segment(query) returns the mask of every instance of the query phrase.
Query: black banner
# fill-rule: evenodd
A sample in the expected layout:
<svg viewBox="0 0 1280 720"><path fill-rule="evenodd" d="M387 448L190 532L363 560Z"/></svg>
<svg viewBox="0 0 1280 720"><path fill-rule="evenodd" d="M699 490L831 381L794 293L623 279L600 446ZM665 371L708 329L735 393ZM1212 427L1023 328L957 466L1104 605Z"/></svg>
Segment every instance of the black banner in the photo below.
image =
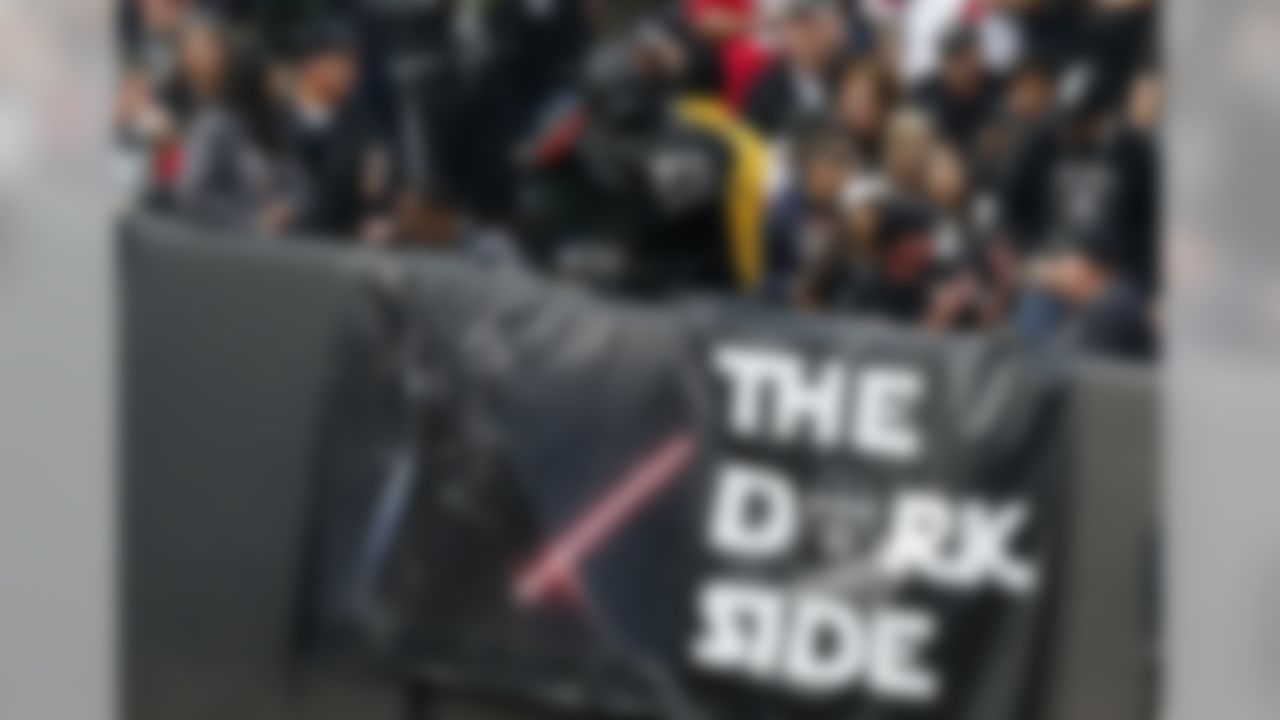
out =
<svg viewBox="0 0 1280 720"><path fill-rule="evenodd" d="M702 360L712 392L712 460L700 480L705 494L698 545L705 561L691 591L692 627L681 657L689 674L688 690L716 718L933 718L989 720L1035 717L1048 606L1053 591L1055 534L1060 527L1064 470L1060 404L1047 373L1012 348L988 340L930 340L879 327L730 310L707 321Z"/></svg>
<svg viewBox="0 0 1280 720"><path fill-rule="evenodd" d="M993 720L1035 717L1055 582L1063 484L1063 415L1054 373L1001 341L926 338L878 326L697 302L659 310L625 306L513 275L497 282L462 268L435 265L372 283L368 301L347 323L316 448L317 495L309 596L319 598L306 629L315 647L372 661L405 677L616 714L736 720L949 718Z"/></svg>

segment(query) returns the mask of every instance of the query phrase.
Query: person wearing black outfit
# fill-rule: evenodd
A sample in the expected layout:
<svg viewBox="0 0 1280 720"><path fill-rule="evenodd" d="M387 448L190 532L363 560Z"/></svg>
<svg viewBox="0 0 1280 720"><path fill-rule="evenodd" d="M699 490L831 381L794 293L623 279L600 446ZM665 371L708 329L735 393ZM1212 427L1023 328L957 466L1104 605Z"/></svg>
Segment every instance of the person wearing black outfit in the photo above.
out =
<svg viewBox="0 0 1280 720"><path fill-rule="evenodd" d="M1119 263L1121 268L1144 292L1153 293L1159 290L1160 214L1159 210L1160 182L1159 154L1156 137L1161 100L1161 84L1156 73L1150 71L1137 74L1131 87L1123 120L1108 146L1108 154L1117 171L1118 186L1113 205L1112 220L1126 241L1120 249Z"/></svg>
<svg viewBox="0 0 1280 720"><path fill-rule="evenodd" d="M402 72L397 81L401 116L399 133L417 138L403 149L404 161L413 168L414 180L448 187L458 200L485 221L507 222L517 206L518 151L556 96L571 87L591 39L591 21L584 0L494 0L482 4L445 0L387 14L381 19Z"/></svg>
<svg viewBox="0 0 1280 720"><path fill-rule="evenodd" d="M374 217L385 210L389 190L390 158L372 124L353 101L359 69L354 37L344 25L328 24L308 28L300 38L291 97L287 101L286 137L290 154L302 172L305 183L305 198L291 226L302 233L336 238L369 237Z"/></svg>
<svg viewBox="0 0 1280 720"><path fill-rule="evenodd" d="M942 60L935 74L923 83L917 93L918 102L932 118L938 131L954 143L963 147L972 145L976 135L997 108L1001 95L999 84L985 67L979 39L975 30L967 26L960 26L953 29L943 41Z"/></svg>
<svg viewBox="0 0 1280 720"><path fill-rule="evenodd" d="M1104 225L1068 231L1055 240L1052 248L1038 261L1031 274L1032 284L1025 293L1020 320L1023 335L1039 341L1098 356L1135 360L1150 359L1156 351L1155 335L1147 300L1140 288L1121 270L1120 261L1123 239Z"/></svg>
<svg viewBox="0 0 1280 720"><path fill-rule="evenodd" d="M786 130L798 121L819 115L827 111L832 102L833 85L840 70L845 37L839 9L829 0L798 0L789 6L782 31L781 54L758 80L749 95L745 109L745 117L764 135L774 136Z"/></svg>
<svg viewBox="0 0 1280 720"><path fill-rule="evenodd" d="M856 156L848 140L834 127L820 126L806 129L797 140L792 161L794 168L791 180L782 188L770 209L766 231L768 266L765 294L772 299L789 302L794 299L797 277L821 258L836 250L833 246L840 243L840 200L846 184L856 168Z"/></svg>
<svg viewBox="0 0 1280 720"><path fill-rule="evenodd" d="M1001 219L1009 228L1023 254L1031 253L1044 246L1052 232L1092 226L1108 221L1118 186L1117 175L1109 151L1114 129L1114 97L1109 83L1102 82L1095 67L1081 63L1068 70L1059 81L1057 105L1043 121L1024 128L1015 139L999 184Z"/></svg>
<svg viewBox="0 0 1280 720"><path fill-rule="evenodd" d="M732 292L750 284L742 260L758 265L761 247L749 247L751 238L736 236L728 207L744 193L731 194L736 148L727 138L682 116L670 80L641 61L629 42L603 47L587 63L580 107L570 113L537 143L523 195L522 217L537 260L555 274L572 277L600 288L649 297L681 292Z"/></svg>
<svg viewBox="0 0 1280 720"><path fill-rule="evenodd" d="M928 285L933 264L933 247L936 218L926 204L893 194L876 203L873 242L864 259L856 262L851 254L826 266L822 277L811 278L809 283L835 309L913 324L925 317L928 301Z"/></svg>

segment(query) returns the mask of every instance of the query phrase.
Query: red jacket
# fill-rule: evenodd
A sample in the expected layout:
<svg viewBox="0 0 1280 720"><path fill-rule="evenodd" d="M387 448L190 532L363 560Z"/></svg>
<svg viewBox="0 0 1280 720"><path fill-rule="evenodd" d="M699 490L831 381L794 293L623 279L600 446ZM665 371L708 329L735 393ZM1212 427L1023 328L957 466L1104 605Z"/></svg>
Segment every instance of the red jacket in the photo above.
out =
<svg viewBox="0 0 1280 720"><path fill-rule="evenodd" d="M744 32L723 39L718 49L721 83L721 95L733 108L739 108L744 104L757 79L769 65L770 53L748 33ZM694 27L698 27L707 14L716 11L726 11L747 18L752 18L755 13L756 0L685 0L685 13L687 22Z"/></svg>

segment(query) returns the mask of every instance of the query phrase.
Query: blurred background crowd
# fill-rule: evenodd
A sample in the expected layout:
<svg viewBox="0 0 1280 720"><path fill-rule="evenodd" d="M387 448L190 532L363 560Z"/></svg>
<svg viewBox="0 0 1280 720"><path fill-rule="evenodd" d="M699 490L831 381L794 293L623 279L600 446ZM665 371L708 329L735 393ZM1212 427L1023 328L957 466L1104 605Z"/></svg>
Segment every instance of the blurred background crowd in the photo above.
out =
<svg viewBox="0 0 1280 720"><path fill-rule="evenodd" d="M706 293L818 312L876 316L938 332L1011 331L1033 345L1131 359L1151 358L1159 345L1159 131L1161 96L1157 0L118 0L118 35L124 60L115 105L119 169L131 205L177 215L258 242L332 242L457 254L475 262L529 268L628 296Z"/></svg>

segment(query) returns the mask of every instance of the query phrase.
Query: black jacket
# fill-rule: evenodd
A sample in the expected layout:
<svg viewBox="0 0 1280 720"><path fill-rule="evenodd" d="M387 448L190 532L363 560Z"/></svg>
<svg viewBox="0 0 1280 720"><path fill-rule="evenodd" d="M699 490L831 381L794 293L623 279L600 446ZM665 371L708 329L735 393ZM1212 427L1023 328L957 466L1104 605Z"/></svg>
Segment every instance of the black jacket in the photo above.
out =
<svg viewBox="0 0 1280 720"><path fill-rule="evenodd" d="M342 238L355 237L361 223L374 208L373 199L367 197L363 187L363 172L370 155L378 146L378 138L371 125L357 110L350 106L341 110L328 123L321 125L308 122L296 111L291 112L287 121L287 141L290 154L303 173L307 198L296 220L296 229L304 233Z"/></svg>
<svg viewBox="0 0 1280 720"><path fill-rule="evenodd" d="M812 106L805 101L798 77L787 62L780 60L774 62L757 80L748 97L744 112L746 119L762 133L769 136L777 135L800 120L815 116L823 111L828 100L824 97L820 106ZM822 78L824 94L830 92L829 78Z"/></svg>

